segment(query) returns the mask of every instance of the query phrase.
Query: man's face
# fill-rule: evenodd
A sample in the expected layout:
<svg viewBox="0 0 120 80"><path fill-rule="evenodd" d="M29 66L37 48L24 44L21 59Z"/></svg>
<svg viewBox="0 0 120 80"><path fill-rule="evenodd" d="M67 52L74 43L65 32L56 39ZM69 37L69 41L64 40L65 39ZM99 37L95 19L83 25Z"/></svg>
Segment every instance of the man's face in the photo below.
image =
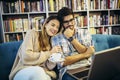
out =
<svg viewBox="0 0 120 80"><path fill-rule="evenodd" d="M72 15L68 15L64 17L63 21L63 25L65 29L70 28L70 29L74 29L75 22L74 19L73 15L71 14Z"/></svg>

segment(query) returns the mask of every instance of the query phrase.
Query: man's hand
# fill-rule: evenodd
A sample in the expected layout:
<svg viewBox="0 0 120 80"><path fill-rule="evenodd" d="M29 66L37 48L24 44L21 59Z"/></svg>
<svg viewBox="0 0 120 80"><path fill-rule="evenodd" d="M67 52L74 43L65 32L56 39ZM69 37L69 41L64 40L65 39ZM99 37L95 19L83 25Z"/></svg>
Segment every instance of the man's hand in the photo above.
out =
<svg viewBox="0 0 120 80"><path fill-rule="evenodd" d="M75 31L73 30L75 29L67 28L64 32L64 34L67 39L73 36Z"/></svg>

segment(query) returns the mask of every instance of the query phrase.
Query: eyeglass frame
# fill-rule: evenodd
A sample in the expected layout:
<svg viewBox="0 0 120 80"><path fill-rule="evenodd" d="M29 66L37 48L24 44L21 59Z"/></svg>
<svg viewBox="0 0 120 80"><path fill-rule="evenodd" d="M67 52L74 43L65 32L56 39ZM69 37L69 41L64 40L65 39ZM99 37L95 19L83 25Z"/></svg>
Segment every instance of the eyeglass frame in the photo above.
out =
<svg viewBox="0 0 120 80"><path fill-rule="evenodd" d="M67 23L74 21L72 20L76 20L73 18L72 19L65 21L63 21L63 24L69 24Z"/></svg>

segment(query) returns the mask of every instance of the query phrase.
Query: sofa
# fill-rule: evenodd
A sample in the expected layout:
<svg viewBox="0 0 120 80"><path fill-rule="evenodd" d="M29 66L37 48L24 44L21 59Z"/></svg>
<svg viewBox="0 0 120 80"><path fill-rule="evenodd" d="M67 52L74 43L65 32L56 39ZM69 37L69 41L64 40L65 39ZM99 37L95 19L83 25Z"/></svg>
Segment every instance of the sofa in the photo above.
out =
<svg viewBox="0 0 120 80"><path fill-rule="evenodd" d="M0 80L9 80L8 77L14 61L15 57L20 45L21 45L22 41L16 41L14 42L8 42L0 44ZM94 34L93 36L92 34L93 43L94 41L95 50L96 52L107 49L112 48L118 46L120 46L120 35L106 35L98 34Z"/></svg>

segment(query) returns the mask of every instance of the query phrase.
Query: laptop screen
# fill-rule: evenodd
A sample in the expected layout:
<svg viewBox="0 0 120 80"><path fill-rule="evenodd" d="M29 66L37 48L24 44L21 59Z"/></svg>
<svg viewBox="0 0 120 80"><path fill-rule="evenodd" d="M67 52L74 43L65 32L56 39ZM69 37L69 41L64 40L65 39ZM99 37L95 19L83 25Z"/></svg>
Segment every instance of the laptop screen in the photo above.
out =
<svg viewBox="0 0 120 80"><path fill-rule="evenodd" d="M103 51L97 52L94 57L93 61L88 74L88 79L86 80L111 80L115 77L120 74L120 47L116 47L114 48L108 49Z"/></svg>

